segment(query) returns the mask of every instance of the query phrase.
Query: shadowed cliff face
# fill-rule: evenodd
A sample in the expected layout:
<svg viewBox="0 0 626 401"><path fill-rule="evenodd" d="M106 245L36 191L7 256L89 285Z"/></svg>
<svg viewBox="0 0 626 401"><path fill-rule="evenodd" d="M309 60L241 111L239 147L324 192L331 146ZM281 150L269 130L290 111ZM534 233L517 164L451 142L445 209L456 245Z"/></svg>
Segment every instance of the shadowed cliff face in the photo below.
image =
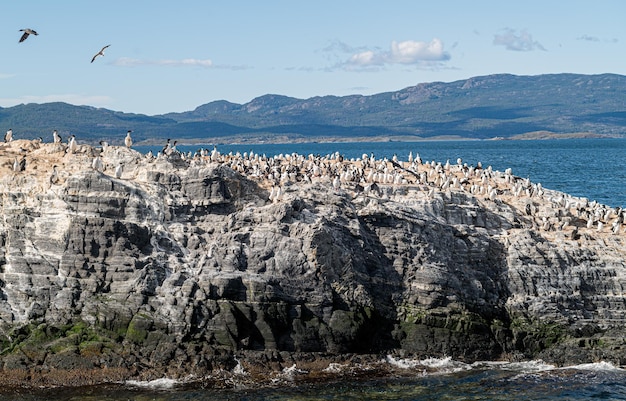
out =
<svg viewBox="0 0 626 401"><path fill-rule="evenodd" d="M505 183L497 181L498 199L459 188L438 188L427 181L380 184L366 192L353 182L332 186L330 178L306 179L296 173L288 179L269 179L223 158L182 159L178 154L151 160L132 150L112 146L100 151L84 145L73 155L61 145L30 143L25 171L10 169L11 152L19 152L17 144L3 144L7 162L1 166L0 275L0 335L4 369L48 366L63 369L139 367L173 375L232 366L234 353L248 351L339 354L402 351L428 356L446 355L467 360L547 356L565 361L581 349L597 354L617 349L626 311L623 295L625 257L624 234L585 228L582 220L556 230L537 226L559 210L551 199L508 196ZM105 162L102 171L90 167L95 155ZM121 164L124 172L116 179L114 171ZM596 347L602 337L606 348Z"/></svg>

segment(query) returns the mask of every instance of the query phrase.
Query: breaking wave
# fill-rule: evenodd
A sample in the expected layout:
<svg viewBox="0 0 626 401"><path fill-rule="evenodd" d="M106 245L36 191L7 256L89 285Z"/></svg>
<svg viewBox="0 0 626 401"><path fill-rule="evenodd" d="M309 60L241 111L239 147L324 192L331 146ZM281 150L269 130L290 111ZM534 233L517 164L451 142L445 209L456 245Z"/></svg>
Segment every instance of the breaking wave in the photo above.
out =
<svg viewBox="0 0 626 401"><path fill-rule="evenodd" d="M385 362L396 368L404 370L415 370L421 373L438 374L449 374L473 370L495 370L515 372L522 374L528 374L552 371L561 371L572 370L592 372L626 372L626 369L615 365L609 362L601 362L589 363L559 367L545 362L541 360L533 360L520 362L492 361L482 361L469 364L454 360L450 357L438 358L415 359L409 358L397 358L391 355L386 355Z"/></svg>
<svg viewBox="0 0 626 401"><path fill-rule="evenodd" d="M129 380L124 383L130 386L156 390L157 389L171 389L180 383L179 381L174 379L168 378L162 378L149 381L145 381Z"/></svg>

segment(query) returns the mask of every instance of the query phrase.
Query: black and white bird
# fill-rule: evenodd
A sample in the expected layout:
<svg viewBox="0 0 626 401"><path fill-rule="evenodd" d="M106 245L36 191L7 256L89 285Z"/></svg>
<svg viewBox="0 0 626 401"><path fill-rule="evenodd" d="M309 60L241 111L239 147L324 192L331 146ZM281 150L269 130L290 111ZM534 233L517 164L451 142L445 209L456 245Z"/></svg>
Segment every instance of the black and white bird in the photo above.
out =
<svg viewBox="0 0 626 401"><path fill-rule="evenodd" d="M24 32L19 41L20 43L27 39L29 35L38 35L38 34L35 30L28 28L24 29L20 29L19 31Z"/></svg>
<svg viewBox="0 0 626 401"><path fill-rule="evenodd" d="M53 133L53 142L56 143L61 143L62 141L62 137L58 134L57 130L54 130Z"/></svg>
<svg viewBox="0 0 626 401"><path fill-rule="evenodd" d="M71 135L68 145L68 149L71 154L75 153L77 149L77 143L75 137L75 135Z"/></svg>
<svg viewBox="0 0 626 401"><path fill-rule="evenodd" d="M133 142L131 136L132 130L128 130L125 139L125 145L127 148L131 148Z"/></svg>
<svg viewBox="0 0 626 401"><path fill-rule="evenodd" d="M26 160L24 156L22 156L21 160L18 161L18 159L16 156L13 165L13 170L16 172L20 172L25 170L26 164Z"/></svg>
<svg viewBox="0 0 626 401"><path fill-rule="evenodd" d="M11 142L13 138L13 133L12 129L8 129L4 137L4 141L7 142Z"/></svg>
<svg viewBox="0 0 626 401"><path fill-rule="evenodd" d="M162 154L168 154L170 150L171 146L170 141L170 139L168 138L165 145L164 146L161 151Z"/></svg>
<svg viewBox="0 0 626 401"><path fill-rule="evenodd" d="M57 165L53 165L53 170L50 177L50 183L52 184L56 184L59 180Z"/></svg>
<svg viewBox="0 0 626 401"><path fill-rule="evenodd" d="M105 45L100 51L94 55L91 61L92 64L98 56L104 56L104 50L110 46L111 45Z"/></svg>
<svg viewBox="0 0 626 401"><path fill-rule="evenodd" d="M92 168L97 171L102 171L104 167L104 165L100 157L99 156L95 156L92 162Z"/></svg>

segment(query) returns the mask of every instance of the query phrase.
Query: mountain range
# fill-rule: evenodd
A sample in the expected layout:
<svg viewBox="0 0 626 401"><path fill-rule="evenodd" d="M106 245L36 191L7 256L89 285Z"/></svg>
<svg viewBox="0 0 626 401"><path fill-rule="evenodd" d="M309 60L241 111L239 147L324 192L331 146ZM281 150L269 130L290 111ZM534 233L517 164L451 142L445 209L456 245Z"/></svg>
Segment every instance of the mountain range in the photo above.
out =
<svg viewBox="0 0 626 401"><path fill-rule="evenodd" d="M620 137L626 134L626 76L614 74L587 75L562 73L528 76L501 74L476 77L447 83L441 82L423 83L396 91L371 95L325 96L300 99L272 94L264 95L244 104L216 101L204 104L191 111L150 116L116 111L88 106L76 106L65 103L25 104L0 109L0 129L13 129L15 138L51 137L53 128L66 135L73 134L83 142L91 143L106 140L113 144L122 142L127 130L133 130L136 144L160 143L166 138L176 138L182 143L273 142L340 140L345 141L372 140L470 139L513 138L576 135Z"/></svg>

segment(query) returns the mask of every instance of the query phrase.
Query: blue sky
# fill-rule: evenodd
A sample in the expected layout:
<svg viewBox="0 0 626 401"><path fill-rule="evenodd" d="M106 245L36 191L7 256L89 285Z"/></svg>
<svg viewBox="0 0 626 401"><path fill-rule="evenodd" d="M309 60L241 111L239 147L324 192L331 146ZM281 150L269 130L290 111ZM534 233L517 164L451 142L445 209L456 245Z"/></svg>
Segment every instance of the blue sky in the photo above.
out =
<svg viewBox="0 0 626 401"><path fill-rule="evenodd" d="M322 95L370 94L393 91L425 82L462 80L474 76L504 73L531 75L551 73L626 74L626 2L621 0L593 1L453 1L449 0L417 1L322 0L312 1L173 1L149 0L67 1L32 0L4 2L0 11L0 108L25 103L44 103L57 101L150 115L186 111L219 99L242 104L265 94L279 94L303 99ZM39 33L18 44L22 28L33 28ZM110 43L105 55L90 63L93 54Z"/></svg>

